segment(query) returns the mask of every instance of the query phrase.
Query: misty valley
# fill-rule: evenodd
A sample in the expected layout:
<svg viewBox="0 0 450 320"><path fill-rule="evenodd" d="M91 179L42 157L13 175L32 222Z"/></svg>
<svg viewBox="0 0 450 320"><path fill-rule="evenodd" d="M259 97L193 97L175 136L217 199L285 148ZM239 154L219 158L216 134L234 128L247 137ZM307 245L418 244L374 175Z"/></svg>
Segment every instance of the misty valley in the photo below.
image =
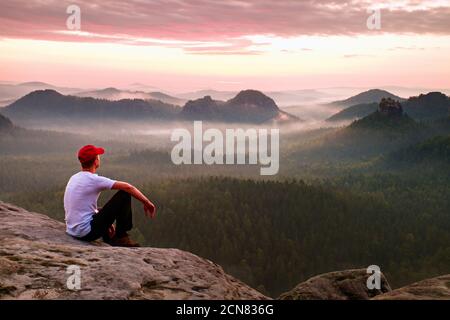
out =
<svg viewBox="0 0 450 320"><path fill-rule="evenodd" d="M335 270L359 268L378 265L394 287L450 272L450 99L445 93L427 92L410 97L401 97L387 91L375 89L344 97L326 92L295 92L279 92L273 94L252 90L230 93L211 92L179 96L153 92L133 92L111 88L91 91L40 89L13 98L1 97L7 104L0 109L0 199L63 221L64 211L62 199L67 179L79 169L76 152L80 146L92 143L106 148L99 174L119 180L130 181L153 198L159 210L158 217L150 223L146 222L140 203L133 201L135 224L133 236L147 246L186 250L219 264L230 274L268 296L275 297L314 275ZM241 141L232 137L232 149L228 149L227 130L242 130L247 136ZM255 157L261 146L260 132L266 132L265 158ZM276 165L276 174L262 175L260 170ZM99 200L103 204L111 197L112 192L105 192ZM280 144L276 155L272 143L277 140ZM184 136L190 142L177 149ZM193 121L202 121L203 129L196 128ZM266 136L274 131L279 132L275 139ZM290 101L296 97L302 103L296 104ZM212 158L205 162L205 152Z"/></svg>
<svg viewBox="0 0 450 320"><path fill-rule="evenodd" d="M268 167L261 167L260 172L261 175L273 175L279 172L279 129L271 129L269 133L267 129L249 129L245 130L241 128L233 129L226 129L224 133L218 129L211 128L203 131L203 125L201 121L194 121L192 138L189 130L180 128L173 130L171 137L171 141L179 142L172 148L171 157L172 162L177 165L204 164L211 165L216 164L239 165L254 164L252 165L260 164ZM202 144L206 142L205 146Z"/></svg>

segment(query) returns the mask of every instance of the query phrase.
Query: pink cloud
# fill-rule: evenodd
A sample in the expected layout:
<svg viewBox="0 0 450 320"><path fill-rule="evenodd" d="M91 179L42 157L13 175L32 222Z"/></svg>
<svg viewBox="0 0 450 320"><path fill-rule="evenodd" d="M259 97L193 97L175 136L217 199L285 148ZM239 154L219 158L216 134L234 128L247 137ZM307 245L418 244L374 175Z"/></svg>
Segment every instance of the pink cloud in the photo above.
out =
<svg viewBox="0 0 450 320"><path fill-rule="evenodd" d="M293 0L257 0L222 1L204 0L126 1L106 0L79 0L75 2L81 9L81 27L84 34L73 34L60 32L66 31L67 7L75 1L37 0L18 0L2 2L0 14L0 37L13 38L41 39L59 41L100 42L114 42L138 45L162 45L156 42L141 40L143 39L177 40L181 43L167 43L163 45L183 48L188 53L202 54L206 53L227 54L256 54L260 52L249 47L256 44L238 38L248 35L263 34L285 37L305 35L349 35L374 33L366 28L367 11L371 1L358 0L354 1L312 0L297 1ZM450 34L450 5L419 6L420 1L410 1L398 6L387 7L386 1L378 1L386 6L382 10L382 30L375 32L400 33L417 33ZM218 42L226 42L226 45L206 45L201 42Z"/></svg>

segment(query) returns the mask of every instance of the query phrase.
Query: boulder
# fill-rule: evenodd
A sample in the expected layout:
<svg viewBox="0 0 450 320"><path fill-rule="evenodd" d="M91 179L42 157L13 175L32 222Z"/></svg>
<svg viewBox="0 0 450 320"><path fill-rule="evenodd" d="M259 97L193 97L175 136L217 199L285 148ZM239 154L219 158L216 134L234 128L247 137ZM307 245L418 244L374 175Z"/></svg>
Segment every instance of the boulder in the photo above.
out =
<svg viewBox="0 0 450 320"><path fill-rule="evenodd" d="M450 300L450 274L424 280L389 292L375 297L374 300Z"/></svg>
<svg viewBox="0 0 450 320"><path fill-rule="evenodd" d="M337 271L319 275L299 284L292 290L281 295L278 299L285 300L366 300L383 293L391 291L391 287L382 273L381 276L381 289L377 289L369 290L367 286L367 280L370 275L365 269L355 269L353 270Z"/></svg>

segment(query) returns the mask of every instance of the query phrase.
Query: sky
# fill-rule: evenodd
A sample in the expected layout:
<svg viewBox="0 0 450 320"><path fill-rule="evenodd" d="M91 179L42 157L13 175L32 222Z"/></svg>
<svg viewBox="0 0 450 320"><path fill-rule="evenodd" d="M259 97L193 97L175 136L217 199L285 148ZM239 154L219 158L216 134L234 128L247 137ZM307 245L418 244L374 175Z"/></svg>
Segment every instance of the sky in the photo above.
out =
<svg viewBox="0 0 450 320"><path fill-rule="evenodd" d="M42 81L58 85L83 88L106 87L126 87L133 83L141 83L168 91L180 92L204 89L235 90L250 88L265 90L291 90L333 87L362 87L395 86L431 88L450 88L450 0L421 1L411 0L378 1L356 0L333 1L329 0L166 0L145 1L85 0L70 1L52 0L15 0L0 2L0 81ZM76 14L79 7L79 21Z"/></svg>

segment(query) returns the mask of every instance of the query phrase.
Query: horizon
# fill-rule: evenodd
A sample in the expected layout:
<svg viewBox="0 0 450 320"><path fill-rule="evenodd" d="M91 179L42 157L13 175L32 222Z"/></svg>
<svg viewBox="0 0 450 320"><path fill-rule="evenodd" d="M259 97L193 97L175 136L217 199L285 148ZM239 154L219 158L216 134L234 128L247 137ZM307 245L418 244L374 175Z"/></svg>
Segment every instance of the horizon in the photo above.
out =
<svg viewBox="0 0 450 320"><path fill-rule="evenodd" d="M44 81L35 80L23 81L12 81L0 79L0 85L22 86L29 85L31 86L42 85L43 89L36 89L30 92L42 90L54 90L63 95L73 95L69 93L59 92L58 89L73 89L75 94L84 92L95 91L99 91L109 89L115 89L121 91L150 93L151 92L159 92L170 95L179 96L207 91L213 91L219 93L231 93L236 94L242 91L249 90L254 90L269 94L278 93L284 93L314 90L320 91L335 90L349 90L348 97L372 90L384 90L401 97L406 98L421 94L425 94L433 92L441 92L448 95L450 94L450 87L446 88L442 87L430 87L386 85L370 86L340 86L318 87L305 87L293 89L279 90L264 90L252 87L244 87L226 90L221 90L217 88L208 87L204 87L194 90L171 91L164 88L158 87L143 83L132 83L119 86L101 85L97 87L75 87L67 86L57 83L51 83ZM417 92L417 94L408 96L403 95L397 91L402 92L402 90L406 91ZM335 95L343 97L347 95L342 93ZM135 86L140 86L140 88L132 88ZM46 89L46 86L51 87Z"/></svg>
<svg viewBox="0 0 450 320"><path fill-rule="evenodd" d="M142 83L168 92L179 93L204 90L235 91L251 88L263 91L284 91L343 87L376 88L393 87L443 89L450 88L450 1L344 1L338 4L330 0L296 2L290 1L275 3L264 1L256 3L247 0L222 3L211 1L194 1L187 3L177 1L149 2L143 5L136 1L122 3L115 1L76 1L80 12L79 29L69 30L72 13L69 9L70 2L44 1L20 1L4 4L0 16L0 61L3 70L2 81L20 82L41 81L52 85L85 89L114 87L125 88L133 83ZM379 28L369 29L369 21L379 9Z"/></svg>

